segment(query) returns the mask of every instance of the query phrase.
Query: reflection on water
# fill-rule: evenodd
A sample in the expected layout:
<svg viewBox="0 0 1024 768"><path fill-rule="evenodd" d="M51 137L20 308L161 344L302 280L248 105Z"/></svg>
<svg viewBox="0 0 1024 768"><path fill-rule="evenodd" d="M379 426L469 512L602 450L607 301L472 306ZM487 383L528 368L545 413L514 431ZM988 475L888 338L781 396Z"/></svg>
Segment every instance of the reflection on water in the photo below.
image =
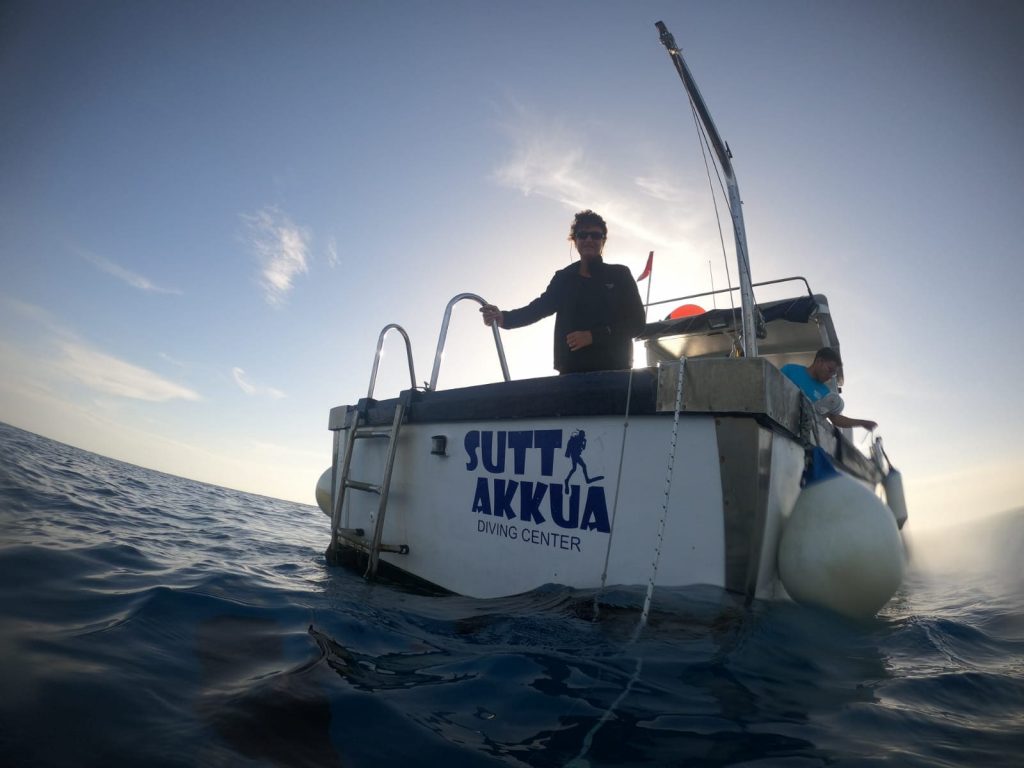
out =
<svg viewBox="0 0 1024 768"><path fill-rule="evenodd" d="M200 621L196 628L195 653L200 665L200 690L196 702L196 711L236 753L247 758L265 760L284 765L341 765L330 739L330 703L309 662L290 667L284 648L285 628L277 620L255 616L222 615Z"/></svg>

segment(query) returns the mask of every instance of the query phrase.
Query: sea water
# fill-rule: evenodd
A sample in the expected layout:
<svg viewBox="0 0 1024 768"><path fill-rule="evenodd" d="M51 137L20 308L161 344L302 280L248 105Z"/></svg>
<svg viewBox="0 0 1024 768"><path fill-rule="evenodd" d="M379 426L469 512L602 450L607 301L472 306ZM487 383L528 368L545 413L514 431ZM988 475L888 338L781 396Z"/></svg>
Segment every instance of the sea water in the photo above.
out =
<svg viewBox="0 0 1024 768"><path fill-rule="evenodd" d="M979 562L944 554L926 568L915 564L898 596L873 621L852 622L787 603L743 604L727 593L706 587L656 592L649 624L637 635L642 595L636 590L579 591L553 586L508 599L480 600L418 592L393 584L365 582L358 574L324 564L329 522L317 508L233 491L125 464L0 424L0 764L14 766L726 766L1024 766L1024 510L1004 514L956 534L987 548Z"/></svg>

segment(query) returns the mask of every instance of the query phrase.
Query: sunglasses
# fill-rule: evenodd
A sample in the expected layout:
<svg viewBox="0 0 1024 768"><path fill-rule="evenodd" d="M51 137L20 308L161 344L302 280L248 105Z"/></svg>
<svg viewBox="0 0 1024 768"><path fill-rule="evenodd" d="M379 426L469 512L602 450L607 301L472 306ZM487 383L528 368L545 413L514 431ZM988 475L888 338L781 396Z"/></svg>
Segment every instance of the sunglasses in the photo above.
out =
<svg viewBox="0 0 1024 768"><path fill-rule="evenodd" d="M595 240L606 240L604 233L598 232L576 232L573 238L578 241L590 239Z"/></svg>

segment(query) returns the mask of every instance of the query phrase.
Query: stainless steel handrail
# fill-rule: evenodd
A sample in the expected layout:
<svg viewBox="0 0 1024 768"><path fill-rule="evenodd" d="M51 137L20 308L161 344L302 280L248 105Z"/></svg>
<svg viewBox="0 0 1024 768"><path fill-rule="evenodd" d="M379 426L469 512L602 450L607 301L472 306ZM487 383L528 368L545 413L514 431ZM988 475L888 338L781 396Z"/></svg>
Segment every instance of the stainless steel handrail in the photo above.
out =
<svg viewBox="0 0 1024 768"><path fill-rule="evenodd" d="M383 345L386 336L389 331L393 329L398 331L404 339L410 375L411 388L415 389L416 382L413 359L411 349L411 343L408 334L400 325L392 323L385 326L380 333L376 348L367 395L367 400L372 399Z"/></svg>
<svg viewBox="0 0 1024 768"><path fill-rule="evenodd" d="M484 307L487 303L482 297L472 293L462 293L453 297L446 306L438 341L431 377L428 387L429 391L435 391L449 324L453 306L460 301L467 299L472 300ZM505 381L510 381L510 377L497 322L495 319L491 324L493 334L503 376Z"/></svg>
<svg viewBox="0 0 1024 768"><path fill-rule="evenodd" d="M731 288L726 288L652 302L645 304L645 307L651 307L681 301L705 297L739 290L739 285ZM753 283L751 287L759 287L793 281L799 281L803 282L809 296L813 298L814 295L805 277L801 276L794 276L790 277Z"/></svg>

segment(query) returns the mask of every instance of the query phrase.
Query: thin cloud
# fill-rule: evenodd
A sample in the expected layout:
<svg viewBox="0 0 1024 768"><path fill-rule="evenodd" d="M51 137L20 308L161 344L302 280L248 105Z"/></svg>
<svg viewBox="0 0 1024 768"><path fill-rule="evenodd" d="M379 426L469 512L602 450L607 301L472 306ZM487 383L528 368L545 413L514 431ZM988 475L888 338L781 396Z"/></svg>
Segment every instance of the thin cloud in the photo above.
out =
<svg viewBox="0 0 1024 768"><path fill-rule="evenodd" d="M653 177L638 177L634 179L634 184L651 197L660 201L677 204L683 204L686 200L686 195L678 186L668 179Z"/></svg>
<svg viewBox="0 0 1024 768"><path fill-rule="evenodd" d="M0 309L9 312L23 319L56 332L61 332L62 330L56 317L50 311L36 305L11 296L0 295Z"/></svg>
<svg viewBox="0 0 1024 768"><path fill-rule="evenodd" d="M249 229L249 245L256 253L261 263L260 282L263 288L266 301L274 307L285 302L297 276L308 272L310 237L306 231L298 227L285 215L276 208L270 207L255 214L242 216Z"/></svg>
<svg viewBox="0 0 1024 768"><path fill-rule="evenodd" d="M144 276L131 271L108 259L85 251L80 251L80 255L98 269L139 290L164 294L181 295L181 290L166 288L158 285Z"/></svg>
<svg viewBox="0 0 1024 768"><path fill-rule="evenodd" d="M327 257L328 265L333 268L337 266L340 262L337 246L336 239L331 237L327 246Z"/></svg>
<svg viewBox="0 0 1024 768"><path fill-rule="evenodd" d="M164 352L160 352L159 357L174 366L180 368L184 368L188 367L187 363L177 359L168 354Z"/></svg>
<svg viewBox="0 0 1024 768"><path fill-rule="evenodd" d="M496 170L495 177L504 185L520 191L525 195L537 195L558 201L573 207L581 207L588 190L585 181L588 175L584 166L584 152L565 127L557 123L541 126L535 117L520 108L518 125L507 127L514 144L511 158Z"/></svg>
<svg viewBox="0 0 1024 768"><path fill-rule="evenodd" d="M281 399L286 397L285 393L275 388L251 383L247 378L244 369L236 366L232 368L232 375L233 379L239 388L248 396L267 396L273 399Z"/></svg>
<svg viewBox="0 0 1024 768"><path fill-rule="evenodd" d="M162 402L177 399L193 401L200 400L200 395L193 390L170 381L153 372L73 341L60 341L58 346L63 356L55 362L57 369L79 381L97 392L115 396L152 402Z"/></svg>
<svg viewBox="0 0 1024 768"><path fill-rule="evenodd" d="M598 210L615 230L625 232L648 244L662 248L695 250L693 232L701 221L693 214L680 212L680 203L685 201L687 194L670 180L652 174L622 179L601 163L592 159L595 153L589 150L586 138L571 130L568 123L555 118L542 118L521 107L511 109L516 118L504 127L513 142L509 159L495 170L494 177L499 183L528 195L536 195L556 201L575 211L585 207Z"/></svg>

